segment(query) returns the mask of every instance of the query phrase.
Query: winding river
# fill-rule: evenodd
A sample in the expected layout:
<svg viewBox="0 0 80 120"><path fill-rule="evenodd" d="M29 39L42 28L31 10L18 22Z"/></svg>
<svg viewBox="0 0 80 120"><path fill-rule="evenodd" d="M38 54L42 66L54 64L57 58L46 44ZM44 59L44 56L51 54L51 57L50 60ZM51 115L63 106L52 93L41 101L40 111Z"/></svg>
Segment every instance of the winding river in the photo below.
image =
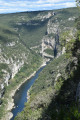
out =
<svg viewBox="0 0 80 120"><path fill-rule="evenodd" d="M19 89L20 90L17 90L15 94L14 99L15 108L13 108L11 112L13 113L13 118L12 116L11 120L14 120L15 116L19 113L17 112L21 112L23 110L25 102L27 102L27 93L30 88L38 77L40 73L43 69L45 66L41 67L36 73L35 76L34 76L30 79L24 83L23 83Z"/></svg>

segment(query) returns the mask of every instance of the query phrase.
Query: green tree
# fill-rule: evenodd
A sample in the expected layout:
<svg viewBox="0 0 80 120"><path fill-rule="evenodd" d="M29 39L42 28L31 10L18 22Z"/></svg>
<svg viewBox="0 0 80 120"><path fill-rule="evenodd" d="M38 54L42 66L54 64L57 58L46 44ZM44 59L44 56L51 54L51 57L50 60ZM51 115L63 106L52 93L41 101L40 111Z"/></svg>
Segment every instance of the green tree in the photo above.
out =
<svg viewBox="0 0 80 120"><path fill-rule="evenodd" d="M76 0L77 6L80 7L80 0Z"/></svg>

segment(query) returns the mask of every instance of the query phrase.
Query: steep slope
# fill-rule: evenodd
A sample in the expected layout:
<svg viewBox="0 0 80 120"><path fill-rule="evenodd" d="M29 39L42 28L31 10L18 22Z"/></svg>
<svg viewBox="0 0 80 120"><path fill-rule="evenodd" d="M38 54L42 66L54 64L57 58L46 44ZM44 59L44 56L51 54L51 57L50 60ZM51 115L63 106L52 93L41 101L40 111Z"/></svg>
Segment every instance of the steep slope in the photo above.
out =
<svg viewBox="0 0 80 120"><path fill-rule="evenodd" d="M80 112L79 114L80 106L80 101L77 97L80 97L80 96L78 96L80 91L78 91L78 94L76 94L77 90L77 86L79 86L80 78L80 17L76 20L78 21L77 26L78 31L77 32L74 38L74 30L71 35L71 33L67 31L68 32L62 32L64 33L60 35L62 49L63 48L65 47L65 54L63 55L58 56L58 58L56 58L51 62L46 67L41 73L39 77L34 84L30 90L29 95L30 93L30 99L25 105L25 106L24 110L20 113L18 115L15 119L16 120L20 119L23 120L79 120L80 118Z"/></svg>

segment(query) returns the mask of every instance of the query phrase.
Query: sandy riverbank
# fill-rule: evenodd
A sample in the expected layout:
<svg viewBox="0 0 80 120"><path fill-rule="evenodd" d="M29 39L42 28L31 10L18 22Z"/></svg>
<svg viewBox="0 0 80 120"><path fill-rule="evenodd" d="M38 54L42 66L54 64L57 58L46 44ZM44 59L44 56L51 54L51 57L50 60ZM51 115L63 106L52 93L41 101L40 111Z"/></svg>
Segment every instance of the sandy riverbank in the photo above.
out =
<svg viewBox="0 0 80 120"><path fill-rule="evenodd" d="M16 92L20 87L20 86L32 77L36 74L36 71L34 71L29 77L25 78L23 82L20 83L15 89L16 90L12 90L9 94L9 99L7 99L8 103L6 106L6 113L5 116L0 120L10 120L13 116L12 112L10 112L14 106L14 99L12 98L15 94ZM38 70L42 67L46 65L45 61L38 69ZM28 96L27 99L29 96L28 94Z"/></svg>

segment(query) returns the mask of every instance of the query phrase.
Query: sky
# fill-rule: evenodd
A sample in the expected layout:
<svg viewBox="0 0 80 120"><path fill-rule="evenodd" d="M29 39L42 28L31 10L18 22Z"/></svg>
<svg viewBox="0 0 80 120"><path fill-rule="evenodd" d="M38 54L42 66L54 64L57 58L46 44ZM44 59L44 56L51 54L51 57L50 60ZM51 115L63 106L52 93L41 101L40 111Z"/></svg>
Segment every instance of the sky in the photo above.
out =
<svg viewBox="0 0 80 120"><path fill-rule="evenodd" d="M74 7L76 6L75 0L0 0L0 13L12 13L17 12L30 11L45 10L51 10L63 8Z"/></svg>

